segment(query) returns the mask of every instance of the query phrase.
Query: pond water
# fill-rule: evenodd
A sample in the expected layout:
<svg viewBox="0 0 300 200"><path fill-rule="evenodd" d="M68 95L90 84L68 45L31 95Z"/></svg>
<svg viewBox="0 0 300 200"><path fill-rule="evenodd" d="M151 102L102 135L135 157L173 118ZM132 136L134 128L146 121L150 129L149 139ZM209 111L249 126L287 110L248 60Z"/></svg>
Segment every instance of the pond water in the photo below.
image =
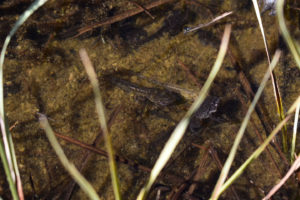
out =
<svg viewBox="0 0 300 200"><path fill-rule="evenodd" d="M218 98L217 105L205 110L205 117L192 118L193 127L188 129L182 141L174 153L170 162L151 191L149 199L155 199L157 192L161 191L160 199L176 199L174 192L178 195L177 199L209 199L220 172L218 158L220 163L224 163L248 107L251 97L247 96L251 89L255 92L268 68L268 63L261 34L251 1L232 0L228 1L193 0L189 1L137 1L138 5L130 1L111 0L86 2L69 0L65 2L51 1L35 13L20 29L10 44L6 57L4 71L5 106L8 122L12 130L25 196L29 198L46 199L86 199L85 195L73 182L58 160L38 122L37 112L46 114L55 132L105 150L95 109L93 92L78 53L81 48L86 49L97 73L114 149L120 160L118 167L122 196L126 199L135 199L139 191L149 176L149 172L165 143L176 125L184 115L204 84L215 61L225 25L232 24L232 30L229 50L219 73L210 90L209 95ZM267 193L286 171L287 166L273 144L266 153L253 162L231 188L222 195L221 199L259 199ZM299 94L300 88L299 70L280 36L276 16L269 15L269 11L261 14L271 55L280 47L283 52L280 61L275 70L285 109L287 109ZM265 89L258 107L252 118L241 144L231 172L238 168L251 154L261 142L257 133L265 137L279 121L271 81ZM59 140L67 156L82 172L103 199L114 199L106 157L89 152L64 140ZM6 35L18 16L29 6L28 1L4 1L0 6L0 39L2 44ZM277 194L273 199L297 198L297 180L291 180L289 184ZM287 15L289 27L293 27L292 34L299 42L300 37L299 22L299 11L290 10ZM184 34L185 28L207 23L216 17L229 11L234 13L217 22L191 33ZM9 198L9 193L3 173L1 173L0 196ZM197 171L201 173L193 187L193 175ZM130 10L142 9L139 5L149 9L136 14ZM289 1L289 5L297 6L296 1ZM278 135L278 144L281 149L281 136ZM288 126L288 134L292 131L291 122ZM168 101L172 97L177 100Z"/></svg>

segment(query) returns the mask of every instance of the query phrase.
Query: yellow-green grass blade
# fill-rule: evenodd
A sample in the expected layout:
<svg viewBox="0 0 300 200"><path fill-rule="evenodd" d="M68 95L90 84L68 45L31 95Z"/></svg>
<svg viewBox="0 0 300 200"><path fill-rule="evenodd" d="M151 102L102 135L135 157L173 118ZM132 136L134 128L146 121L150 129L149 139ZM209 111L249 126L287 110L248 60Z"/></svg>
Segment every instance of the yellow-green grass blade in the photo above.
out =
<svg viewBox="0 0 300 200"><path fill-rule="evenodd" d="M257 149L257 150L252 153L251 155L238 170L236 170L234 174L225 182L220 190L220 193L222 193L239 177L250 163L260 155L264 150L268 144L272 141L275 136L287 122L292 116L292 114L300 104L300 95L290 108L288 112L286 117L279 123L267 138Z"/></svg>
<svg viewBox="0 0 300 200"><path fill-rule="evenodd" d="M101 127L102 127L105 143L108 154L109 166L111 175L114 194L116 199L119 200L121 199L120 191L119 186L119 181L117 173L116 163L115 163L113 150L109 133L107 126L105 115L105 111L102 100L97 77L91 62L89 58L85 49L80 49L79 53L82 61L92 85L95 97L96 108Z"/></svg>
<svg viewBox="0 0 300 200"><path fill-rule="evenodd" d="M62 164L67 171L68 171L71 176L81 188L89 197L90 199L94 200L98 200L100 199L98 195L92 186L80 173L73 164L69 162L66 156L63 151L62 147L59 144L51 127L45 115L41 114L40 115L39 120L42 128L45 130L48 139L53 148Z"/></svg>

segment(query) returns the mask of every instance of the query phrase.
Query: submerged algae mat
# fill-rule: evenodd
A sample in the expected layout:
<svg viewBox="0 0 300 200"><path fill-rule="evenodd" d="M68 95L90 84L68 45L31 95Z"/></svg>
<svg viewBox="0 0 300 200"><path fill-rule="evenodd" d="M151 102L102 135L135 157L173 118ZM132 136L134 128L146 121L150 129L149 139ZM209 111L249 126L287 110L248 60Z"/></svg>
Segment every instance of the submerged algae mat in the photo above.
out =
<svg viewBox="0 0 300 200"><path fill-rule="evenodd" d="M27 198L48 199L64 199L72 191L71 199L86 199L85 195L77 186L71 191L72 181L59 162L38 122L37 112L46 114L55 132L81 141L87 144L93 144L100 130L95 108L92 90L78 54L79 48L86 48L97 72L108 119L114 114L110 129L115 153L135 163L135 166L119 163L118 168L122 196L126 199L134 199L149 176L146 169L137 169L139 164L151 168L173 129L192 103L191 99L185 98L174 104L166 106L158 106L137 94L117 87L105 76L119 76L143 87L166 89L163 84L177 85L196 94L205 81L217 55L221 35L226 23L233 24L230 48L255 91L268 67L260 32L252 6L251 1L197 1L178 2L174 1L150 10L154 20L144 12L113 24L91 30L78 37L71 37L79 27L98 22L136 8L135 4L116 0L111 1L72 2L64 3L51 1L35 13L17 33L8 50L4 68L5 90L5 106L8 121L12 131L25 194ZM240 100L249 101L245 94L239 78L240 73L227 56L209 94L220 98L218 109L212 118L200 123L200 129L195 132L188 131L151 193L149 199L154 199L157 193L161 192L161 199L166 199L177 187L186 184L179 198L208 199L218 178L219 170L215 156L208 156L207 150L194 147L198 145L212 148L223 164L245 113L246 105ZM279 173L266 152L258 158L221 198L226 199L260 199L280 178L279 172L285 174L286 166L272 145L269 150L278 166ZM87 151L65 141L59 140L69 159L78 167L86 163L82 172L103 199L114 199L106 157L92 153L85 162L83 158ZM283 97L284 107L288 108L293 101L299 94L299 72L291 56L283 46L284 54L275 71ZM260 142L255 132L260 132L264 137L266 130L255 113L252 122L248 127L233 166L235 170L253 152ZM17 17L28 6L28 2L4 1L0 6L0 12L4 14L0 19L1 30L0 39L4 41L5 36ZM265 90L260 104L265 108L264 116L272 127L278 121L271 83ZM280 45L276 18L265 13L263 19L267 38L272 52ZM234 14L213 25L194 33L184 34L183 28L207 22L213 17L234 9ZM293 180L276 195L274 199L296 196L297 184ZM10 198L4 175L1 173L0 197ZM191 189L193 175L201 162L203 167L195 189ZM300 38L298 20L289 22L294 26L293 36ZM199 83L195 83L183 66L188 67ZM98 148L105 149L100 137ZM138 1L143 6L151 1ZM154 85L153 80L160 83Z"/></svg>

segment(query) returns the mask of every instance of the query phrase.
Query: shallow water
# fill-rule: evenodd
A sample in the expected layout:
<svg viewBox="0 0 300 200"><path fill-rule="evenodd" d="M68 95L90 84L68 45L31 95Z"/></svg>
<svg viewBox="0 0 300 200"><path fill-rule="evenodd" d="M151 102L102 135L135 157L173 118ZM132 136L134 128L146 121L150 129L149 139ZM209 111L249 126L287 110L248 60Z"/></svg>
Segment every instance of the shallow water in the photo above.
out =
<svg viewBox="0 0 300 200"><path fill-rule="evenodd" d="M267 68L267 60L261 35L251 1L204 1L171 2L149 10L155 19L143 13L85 33L78 37L73 37L78 27L84 27L135 8L137 6L120 0L111 1L73 2L64 3L51 1L33 15L17 33L9 47L5 63L4 75L5 101L8 122L10 126L16 124L12 129L25 194L27 198L63 198L67 193L66 185L72 181L59 162L38 122L36 112L47 114L54 131L92 145L100 129L95 109L92 90L78 54L79 48L86 48L97 72L108 120L116 108L120 108L110 128L114 148L118 155L147 167L151 168L177 122L182 118L206 79L217 55L220 41L225 24L232 23L232 31L230 47L231 53L241 68L237 68L228 53L209 94L220 98L218 109L213 118L200 121L200 130L196 133L187 132L162 177L158 182L166 191L162 193L161 200L170 194L171 187L179 187L181 178L188 178L198 167L205 157L205 150L197 148L191 144L213 146L223 164L248 106L240 100L249 101L240 78L242 70L255 92ZM281 92L285 109L287 109L299 94L300 83L299 70L280 39L275 17L263 13L263 22L271 56L279 46L283 49L283 55L275 71ZM264 152L233 185L239 199L260 199L280 178L268 154ZM266 111L258 116L254 113L253 122L248 127L233 166L235 170L242 164L260 143L255 132L259 132L264 136L278 121L272 86L269 82L263 94L261 104ZM181 93L182 101L166 106L159 106L131 91L124 91L110 82L107 76L119 76L135 84L150 88L168 89L165 84L179 87L192 93ZM100 155L91 154L86 162L83 173L92 184L103 199L113 199L113 195L106 158ZM127 164L118 164L122 195L128 199L134 199L149 176L148 172L135 169ZM199 199L208 199L218 177L219 170L215 160L209 155L198 184L192 195ZM26 1L22 3L6 1L0 5L0 26L3 31L0 35L1 42L19 14L29 5ZM85 150L60 139L67 156L78 168L84 161ZM209 22L212 18L232 10L234 14L194 33L183 34L184 28ZM299 14L291 12L289 16L296 16L287 23L293 28L292 35L299 40ZM270 149L282 175L286 171L286 167L272 145ZM0 195L6 197L8 189L2 172ZM85 194L76 187L71 199L86 198ZM232 191L228 190L221 198L225 199L235 199ZM287 196L287 190L283 189L274 199L281 199ZM156 185L150 195L149 199L154 199L160 187ZM183 65L187 67L196 78L196 83L184 69ZM291 181L289 187L296 192L295 182ZM99 147L104 150L103 142L100 138ZM139 1L144 6L151 1ZM262 125L259 117L269 125ZM189 183L182 195L190 188ZM291 134L291 126L287 128Z"/></svg>

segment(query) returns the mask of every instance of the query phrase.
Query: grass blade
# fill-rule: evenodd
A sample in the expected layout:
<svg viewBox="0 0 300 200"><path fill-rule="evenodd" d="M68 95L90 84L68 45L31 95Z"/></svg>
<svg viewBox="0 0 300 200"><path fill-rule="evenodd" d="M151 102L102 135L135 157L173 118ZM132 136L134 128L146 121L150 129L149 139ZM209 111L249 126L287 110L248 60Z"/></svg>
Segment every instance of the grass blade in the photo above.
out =
<svg viewBox="0 0 300 200"><path fill-rule="evenodd" d="M293 134L291 148L291 162L295 161L294 160L295 152L296 141L297 131L298 125L299 115L300 105L298 105L296 110L295 115L293 130Z"/></svg>
<svg viewBox="0 0 300 200"><path fill-rule="evenodd" d="M111 141L109 133L107 126L105 115L105 110L102 102L101 93L100 93L98 81L94 69L85 49L80 49L79 54L87 73L93 88L94 93L95 97L96 108L100 122L103 132L103 134L107 151L112 181L114 193L116 199L119 200L121 199L121 197L119 189L119 182L117 174L117 170L114 158L113 147L112 149Z"/></svg>
<svg viewBox="0 0 300 200"><path fill-rule="evenodd" d="M271 73L271 77L274 94L277 107L277 111L279 115L280 119L280 120L284 119L284 112L283 107L282 100L279 89L275 74L274 74L272 70L270 69ZM265 48L269 65L269 67L270 67L271 61L269 53L267 41L265 35L261 17L258 5L257 0L252 0L255 11L259 25L261 32ZM284 126L282 132L282 136L283 150L286 154L288 150L287 134L287 130L286 126Z"/></svg>
<svg viewBox="0 0 300 200"><path fill-rule="evenodd" d="M13 199L24 199L23 191L22 187L21 180L17 164L13 142L12 137L8 128L5 121L4 97L3 84L3 68L6 50L9 43L11 39L20 26L41 6L48 0L35 0L29 7L20 17L15 24L9 33L5 40L1 51L0 58L0 116L1 120L2 140L0 143L0 152L1 158L9 185L10 189L12 193ZM17 189L16 191L15 180L17 181ZM18 195L17 193L18 190Z"/></svg>
<svg viewBox="0 0 300 200"><path fill-rule="evenodd" d="M251 155L244 163L224 184L220 190L220 193L223 193L234 181L236 179L241 175L248 165L262 153L266 147L272 140L275 136L280 130L287 122L292 116L292 114L296 109L296 107L300 105L300 95L298 98L293 104L289 110L286 117L280 122L268 137L264 142L263 144L258 147L256 151L254 151Z"/></svg>
<svg viewBox="0 0 300 200"><path fill-rule="evenodd" d="M286 182L293 174L300 166L300 157L298 157L288 171L285 176L281 179L279 183L274 186L269 192L262 200L267 200L271 199L271 198ZM299 109L299 104L298 107Z"/></svg>
<svg viewBox="0 0 300 200"><path fill-rule="evenodd" d="M251 115L254 110L255 106L258 101L267 82L270 76L270 71L268 71L265 75L255 96L248 110L240 128L238 132L228 157L224 165L219 178L212 194L211 199L214 200L218 199L222 192L221 191L222 186L224 182L227 177L236 153L241 140L245 131ZM277 63L279 59L280 55L280 51L277 51L272 61L271 65L271 69L273 70Z"/></svg>
<svg viewBox="0 0 300 200"><path fill-rule="evenodd" d="M300 69L300 51L298 46L297 48L297 44L291 36L289 32L285 23L283 9L284 11L284 0L277 0L277 4L276 5L278 21L281 32L294 58L299 69Z"/></svg>
<svg viewBox="0 0 300 200"><path fill-rule="evenodd" d="M212 83L218 72L221 66L226 53L229 41L231 29L231 25L227 25L225 29L220 48L217 58L213 67L208 77L208 78L200 92L198 97L192 105L184 117L179 123L176 127L171 136L165 145L158 158L151 172L150 177L146 185L142 189L137 199L140 200L144 199L151 188L151 187L161 171L171 156L177 145L180 141L183 136L188 125L191 117L194 112L200 107L206 96Z"/></svg>
<svg viewBox="0 0 300 200"><path fill-rule="evenodd" d="M78 184L81 188L90 198L91 199L95 200L99 200L100 199L96 192L92 186L80 173L73 164L69 162L66 156L63 151L62 147L59 144L51 127L50 126L46 116L42 114L40 114L39 119L41 126L45 131L48 139L57 155L62 164L69 173L71 176Z"/></svg>

